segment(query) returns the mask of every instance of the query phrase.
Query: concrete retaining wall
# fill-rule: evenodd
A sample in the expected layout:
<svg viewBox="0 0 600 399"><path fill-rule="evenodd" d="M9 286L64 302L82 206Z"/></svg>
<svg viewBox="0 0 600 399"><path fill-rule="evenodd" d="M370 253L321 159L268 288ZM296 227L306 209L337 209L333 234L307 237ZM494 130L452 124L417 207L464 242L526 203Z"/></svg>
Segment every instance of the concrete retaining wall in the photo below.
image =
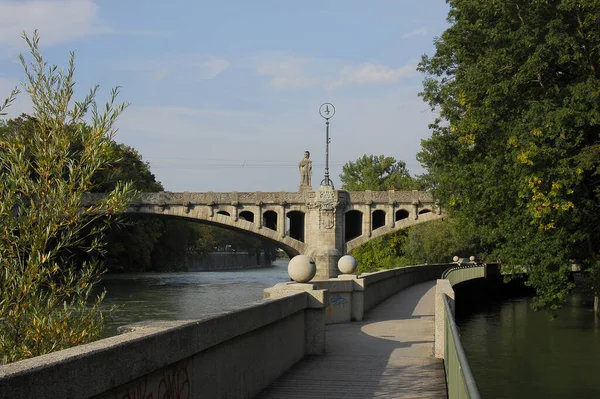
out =
<svg viewBox="0 0 600 399"><path fill-rule="evenodd" d="M122 398L173 397L182 398L205 397L250 398L276 379L311 350L311 345L324 334L324 308L311 295L301 291L294 291L273 299L260 301L238 310L194 321L150 322L129 326L129 333L0 367L0 398ZM321 323L314 323L315 317L320 311ZM320 293L326 305L326 293ZM318 331L313 331L306 328L309 324Z"/></svg>

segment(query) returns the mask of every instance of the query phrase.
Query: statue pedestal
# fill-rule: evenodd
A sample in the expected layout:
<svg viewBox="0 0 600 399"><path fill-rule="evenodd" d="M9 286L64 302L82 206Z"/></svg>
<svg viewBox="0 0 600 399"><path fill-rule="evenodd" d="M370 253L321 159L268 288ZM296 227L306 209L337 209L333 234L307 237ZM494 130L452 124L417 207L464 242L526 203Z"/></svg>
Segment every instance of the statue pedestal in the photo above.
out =
<svg viewBox="0 0 600 399"><path fill-rule="evenodd" d="M340 193L329 186L322 186L317 190L307 193L306 233L307 254L315 261L317 268L315 279L319 280L332 278L338 276L337 262L344 253L343 228L345 198L340 198Z"/></svg>
<svg viewBox="0 0 600 399"><path fill-rule="evenodd" d="M311 186L307 185L300 185L298 191L301 192L307 191L311 191L313 190Z"/></svg>

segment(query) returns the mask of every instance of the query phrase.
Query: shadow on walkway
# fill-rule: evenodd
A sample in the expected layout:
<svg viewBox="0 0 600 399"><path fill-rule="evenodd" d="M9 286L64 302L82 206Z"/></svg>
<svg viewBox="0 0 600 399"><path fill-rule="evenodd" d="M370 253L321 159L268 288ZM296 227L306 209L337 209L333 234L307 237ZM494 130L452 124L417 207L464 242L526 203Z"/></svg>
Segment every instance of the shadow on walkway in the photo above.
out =
<svg viewBox="0 0 600 399"><path fill-rule="evenodd" d="M256 397L265 399L284 398L447 398L443 361L433 357L435 280L410 287L391 297L367 313L363 321L327 326L327 337L326 354L322 356L307 356Z"/></svg>

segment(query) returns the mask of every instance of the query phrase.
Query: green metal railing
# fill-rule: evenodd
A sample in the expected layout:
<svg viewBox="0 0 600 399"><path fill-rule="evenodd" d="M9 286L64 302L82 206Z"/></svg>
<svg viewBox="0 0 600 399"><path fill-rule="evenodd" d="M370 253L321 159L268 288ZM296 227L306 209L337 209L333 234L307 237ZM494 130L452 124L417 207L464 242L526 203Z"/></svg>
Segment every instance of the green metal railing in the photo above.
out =
<svg viewBox="0 0 600 399"><path fill-rule="evenodd" d="M458 266L447 269L442 275L441 279L448 279L453 286L462 282L469 280L486 277L486 270L487 266L483 264L479 265L476 264L472 265Z"/></svg>
<svg viewBox="0 0 600 399"><path fill-rule="evenodd" d="M445 310L445 342L444 363L446 374L446 379L449 399L461 398L480 399L479 391L474 378L471 372L460 338L451 307L448 301L448 297L443 295Z"/></svg>

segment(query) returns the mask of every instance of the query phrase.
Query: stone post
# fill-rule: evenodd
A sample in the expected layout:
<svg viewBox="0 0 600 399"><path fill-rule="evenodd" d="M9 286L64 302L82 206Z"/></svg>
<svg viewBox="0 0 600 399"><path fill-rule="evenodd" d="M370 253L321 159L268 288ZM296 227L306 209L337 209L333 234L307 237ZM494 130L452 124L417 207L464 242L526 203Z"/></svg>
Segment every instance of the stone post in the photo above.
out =
<svg viewBox="0 0 600 399"><path fill-rule="evenodd" d="M395 226L395 220L396 214L395 216L397 202L391 202L389 205L389 223L386 223L392 228L396 227Z"/></svg>
<svg viewBox="0 0 600 399"><path fill-rule="evenodd" d="M372 202L368 202L366 206L366 211L364 214L364 219L363 234L368 237L371 237L372 233Z"/></svg>
<svg viewBox="0 0 600 399"><path fill-rule="evenodd" d="M413 212L413 216L414 220L417 220L418 218L418 210L420 203L419 195L419 191L417 190L412 190L412 195L413 199L412 200Z"/></svg>
<svg viewBox="0 0 600 399"><path fill-rule="evenodd" d="M277 230L280 234L282 238L286 238L286 205L282 203L280 212L278 214L277 226Z"/></svg>
<svg viewBox="0 0 600 399"><path fill-rule="evenodd" d="M238 206L239 208L239 202L235 201L231 203L232 208L232 212L231 213L233 217L234 221L236 221L236 223L239 219L239 211Z"/></svg>
<svg viewBox="0 0 600 399"><path fill-rule="evenodd" d="M305 355L317 355L325 353L326 339L326 309L329 305L329 294L328 290L316 289L314 284L290 283L279 283L272 287L264 289L264 299L275 298L296 293L304 290L307 294L307 306L305 310L304 334L305 336Z"/></svg>
<svg viewBox="0 0 600 399"><path fill-rule="evenodd" d="M364 297L365 281L357 276L352 274L344 274L337 277L341 280L351 280L353 283L353 289L351 295L351 319L354 321L361 321L364 316Z"/></svg>
<svg viewBox="0 0 600 399"><path fill-rule="evenodd" d="M256 203L257 210L255 218L255 222L257 225L258 229L261 229L263 225L263 216L262 209L263 203L261 202L257 202L259 203Z"/></svg>

